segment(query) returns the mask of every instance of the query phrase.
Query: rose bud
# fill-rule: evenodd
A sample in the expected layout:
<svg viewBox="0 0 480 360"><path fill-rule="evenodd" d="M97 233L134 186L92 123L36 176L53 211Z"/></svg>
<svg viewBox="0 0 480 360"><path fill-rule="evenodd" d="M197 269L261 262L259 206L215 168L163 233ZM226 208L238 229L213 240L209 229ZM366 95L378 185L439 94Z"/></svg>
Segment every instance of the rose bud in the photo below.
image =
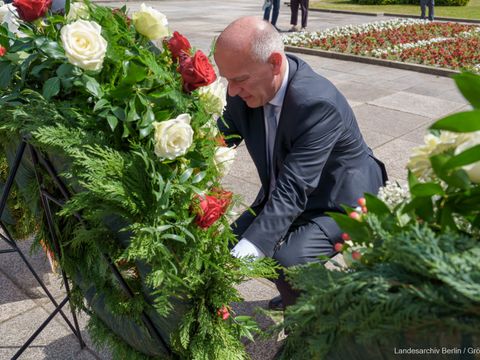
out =
<svg viewBox="0 0 480 360"><path fill-rule="evenodd" d="M227 320L230 316L230 314L228 308L224 305L219 309L217 311L217 315L223 319L221 320Z"/></svg>
<svg viewBox="0 0 480 360"><path fill-rule="evenodd" d="M363 213L367 213L368 211L367 207L366 206L362 206L361 210L362 212Z"/></svg>
<svg viewBox="0 0 480 360"><path fill-rule="evenodd" d="M354 260L358 260L363 256L359 253L361 252L356 251L352 251L352 259Z"/></svg>
<svg viewBox="0 0 480 360"><path fill-rule="evenodd" d="M6 53L7 52L6 48L0 45L0 57L3 57Z"/></svg>
<svg viewBox="0 0 480 360"><path fill-rule="evenodd" d="M343 244L341 243L336 243L334 246L335 251L337 252L341 252L343 248Z"/></svg>
<svg viewBox="0 0 480 360"><path fill-rule="evenodd" d="M366 199L362 197L357 200L358 205L362 207L366 206Z"/></svg>
<svg viewBox="0 0 480 360"><path fill-rule="evenodd" d="M345 241L351 240L351 239L348 233L342 233L341 236L342 240Z"/></svg>
<svg viewBox="0 0 480 360"><path fill-rule="evenodd" d="M351 211L353 212L349 213L349 217L355 220L360 221L361 219L361 215L355 211Z"/></svg>

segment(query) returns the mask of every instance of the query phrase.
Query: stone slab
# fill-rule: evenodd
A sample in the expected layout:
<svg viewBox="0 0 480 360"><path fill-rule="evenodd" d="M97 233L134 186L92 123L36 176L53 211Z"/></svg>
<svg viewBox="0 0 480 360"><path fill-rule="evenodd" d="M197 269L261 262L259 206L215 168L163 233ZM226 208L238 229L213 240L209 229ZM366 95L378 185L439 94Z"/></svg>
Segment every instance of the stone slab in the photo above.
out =
<svg viewBox="0 0 480 360"><path fill-rule="evenodd" d="M27 295L11 282L11 280L2 273L0 271L0 327L3 327L3 323L37 306L35 302L31 300L29 296Z"/></svg>
<svg viewBox="0 0 480 360"><path fill-rule="evenodd" d="M360 83L352 81L343 81L339 82L336 82L336 86L343 94L347 99L352 100L358 102L369 102L374 101L385 96L394 94L394 91L388 89L375 87L376 86L366 86Z"/></svg>
<svg viewBox="0 0 480 360"><path fill-rule="evenodd" d="M463 104L434 97L410 93L408 92L401 91L391 94L369 101L369 104L400 111L407 113L415 114L433 119L437 119L453 112L457 111L465 105Z"/></svg>
<svg viewBox="0 0 480 360"><path fill-rule="evenodd" d="M375 154L379 159L385 163L389 177L397 179L406 179L407 175L406 165L410 156L412 148L418 146L417 143L401 139L395 139L375 149Z"/></svg>
<svg viewBox="0 0 480 360"><path fill-rule="evenodd" d="M421 126L426 123L430 123L431 119L427 117L406 113L400 111L368 104L364 104L356 107L354 111L358 122L363 132L368 133L371 131L387 135L393 138L399 137Z"/></svg>

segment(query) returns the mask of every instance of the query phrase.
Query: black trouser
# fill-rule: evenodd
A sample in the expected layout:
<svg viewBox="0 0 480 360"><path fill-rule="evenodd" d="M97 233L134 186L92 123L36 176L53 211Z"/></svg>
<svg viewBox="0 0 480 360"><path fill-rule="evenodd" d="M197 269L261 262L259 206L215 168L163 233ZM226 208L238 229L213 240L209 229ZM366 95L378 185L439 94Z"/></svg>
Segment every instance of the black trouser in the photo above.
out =
<svg viewBox="0 0 480 360"><path fill-rule="evenodd" d="M323 230L314 222L304 219L298 218L292 225L286 235L277 246L273 258L281 265L286 268L296 265L320 261L318 257L322 255L332 257L335 253L332 241L327 236ZM293 304L298 296L298 291L294 290L286 280L282 271L280 271L279 276L275 283L282 297L283 304L286 306ZM232 225L232 230L240 241L244 232L255 218L251 212L245 211Z"/></svg>
<svg viewBox="0 0 480 360"><path fill-rule="evenodd" d="M306 28L307 26L309 0L291 0L291 19L290 23L295 26L297 25L298 21L298 15L299 5L302 13L301 24L302 28Z"/></svg>

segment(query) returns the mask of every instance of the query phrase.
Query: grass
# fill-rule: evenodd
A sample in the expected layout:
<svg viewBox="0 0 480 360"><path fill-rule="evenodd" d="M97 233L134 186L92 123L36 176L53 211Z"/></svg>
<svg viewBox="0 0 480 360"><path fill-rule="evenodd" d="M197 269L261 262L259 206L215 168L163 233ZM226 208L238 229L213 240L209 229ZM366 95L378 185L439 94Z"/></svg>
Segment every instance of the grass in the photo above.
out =
<svg viewBox="0 0 480 360"><path fill-rule="evenodd" d="M347 0L325 0L321 1L310 1L310 8L344 10L375 13L388 13L412 15L420 16L420 6L414 5L359 5ZM470 0L466 6L435 6L435 16L440 17L475 19L480 20L480 0Z"/></svg>

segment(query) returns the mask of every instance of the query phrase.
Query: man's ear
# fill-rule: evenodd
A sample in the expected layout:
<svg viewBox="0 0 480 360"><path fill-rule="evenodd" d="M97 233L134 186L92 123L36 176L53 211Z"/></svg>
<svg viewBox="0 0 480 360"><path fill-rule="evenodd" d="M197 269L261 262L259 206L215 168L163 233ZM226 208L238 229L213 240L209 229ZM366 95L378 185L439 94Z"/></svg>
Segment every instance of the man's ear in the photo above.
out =
<svg viewBox="0 0 480 360"><path fill-rule="evenodd" d="M272 65L272 67L274 75L276 75L280 74L283 59L282 55L278 52L273 52L270 56L268 60L268 63Z"/></svg>

